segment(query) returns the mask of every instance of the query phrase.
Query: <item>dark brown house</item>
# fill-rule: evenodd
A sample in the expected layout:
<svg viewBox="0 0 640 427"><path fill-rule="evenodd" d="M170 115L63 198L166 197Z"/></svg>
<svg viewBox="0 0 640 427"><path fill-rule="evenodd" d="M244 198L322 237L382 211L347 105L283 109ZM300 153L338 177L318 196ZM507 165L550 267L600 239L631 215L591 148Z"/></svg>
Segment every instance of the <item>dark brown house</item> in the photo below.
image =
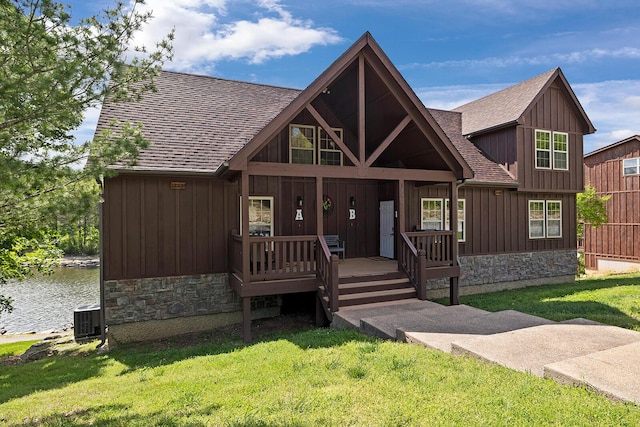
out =
<svg viewBox="0 0 640 427"><path fill-rule="evenodd" d="M635 135L587 154L584 159L585 182L594 187L599 195L603 196L607 195L611 196L607 204L609 222L596 229L586 224L584 230L584 243L585 265L590 269L620 271L640 269L640 136Z"/></svg>
<svg viewBox="0 0 640 427"><path fill-rule="evenodd" d="M573 280L576 269L575 194L583 190L583 135L595 131L559 68L451 111L427 110L369 33L365 34L303 91L162 71L157 82L158 90L136 104L104 103L97 130L115 118L142 122L151 146L143 151L135 168L114 166L120 173L104 182L104 309L111 339L123 341L206 329L243 319L245 339L250 337L250 317L277 314L281 294L316 293L318 319L332 319L332 314L345 306L389 299L449 296L455 305L459 294ZM373 268L363 263L386 260L393 270L372 275Z"/></svg>

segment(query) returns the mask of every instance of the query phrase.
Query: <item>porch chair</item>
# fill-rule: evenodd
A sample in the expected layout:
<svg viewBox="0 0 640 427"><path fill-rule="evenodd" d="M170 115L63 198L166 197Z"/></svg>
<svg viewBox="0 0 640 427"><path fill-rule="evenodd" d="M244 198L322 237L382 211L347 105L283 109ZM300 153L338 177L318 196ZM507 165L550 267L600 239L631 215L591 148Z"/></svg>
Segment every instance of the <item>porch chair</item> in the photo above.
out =
<svg viewBox="0 0 640 427"><path fill-rule="evenodd" d="M345 240L341 241L338 235L324 235L325 241L331 253L336 253L340 258L340 254L342 254L342 259L345 259Z"/></svg>

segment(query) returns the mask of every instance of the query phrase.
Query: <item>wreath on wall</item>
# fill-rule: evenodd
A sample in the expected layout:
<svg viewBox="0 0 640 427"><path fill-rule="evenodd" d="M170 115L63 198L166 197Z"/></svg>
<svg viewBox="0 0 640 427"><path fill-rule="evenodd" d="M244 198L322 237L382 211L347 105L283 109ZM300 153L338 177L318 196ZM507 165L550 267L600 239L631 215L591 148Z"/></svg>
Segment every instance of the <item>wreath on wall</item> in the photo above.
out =
<svg viewBox="0 0 640 427"><path fill-rule="evenodd" d="M334 204L331 198L327 195L323 195L322 208L324 213L327 214L331 213L333 210Z"/></svg>

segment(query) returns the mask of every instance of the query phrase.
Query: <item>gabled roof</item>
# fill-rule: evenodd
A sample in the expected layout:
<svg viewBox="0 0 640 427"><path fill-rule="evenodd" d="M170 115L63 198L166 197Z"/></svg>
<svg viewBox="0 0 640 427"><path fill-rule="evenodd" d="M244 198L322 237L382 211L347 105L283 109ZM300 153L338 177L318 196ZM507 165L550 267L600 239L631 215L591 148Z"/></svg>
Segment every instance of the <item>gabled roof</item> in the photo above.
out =
<svg viewBox="0 0 640 427"><path fill-rule="evenodd" d="M264 128L244 147L229 162L229 169L240 170L246 168L247 162L277 134L285 124L293 119L339 77L341 73L355 62L364 58L372 59L380 63L381 67L377 70L378 74L384 74L382 78L397 87L400 94L408 99L409 104L406 112L419 128L430 131L437 136L433 146L448 164L450 168L458 174L460 178L472 178L472 170L448 138L411 88L377 43L369 32L366 32L333 63L272 121Z"/></svg>
<svg viewBox="0 0 640 427"><path fill-rule="evenodd" d="M427 109L436 120L452 142L458 151L472 168L475 176L467 182L470 183L485 183L498 184L516 187L518 184L514 177L502 167L489 158L476 146L470 141L462 135L462 113L457 112L432 109Z"/></svg>
<svg viewBox="0 0 640 427"><path fill-rule="evenodd" d="M537 76L477 100L458 107L452 110L463 113L462 131L463 135L472 135L503 127L522 123L522 117L535 103L550 86L558 79L565 93L573 102L577 114L584 124L586 133L594 133L595 129L586 114L559 67Z"/></svg>
<svg viewBox="0 0 640 427"><path fill-rule="evenodd" d="M589 153L584 155L585 159L589 157L618 147L626 144L634 140L639 141L640 141L640 135L634 135L614 143L593 151Z"/></svg>
<svg viewBox="0 0 640 427"><path fill-rule="evenodd" d="M141 152L135 167L125 167L128 170L203 172L212 173L225 161L234 155L299 94L299 90L165 71L161 71L156 80L157 92L147 92L139 103L104 103L97 126L97 132L106 127L111 119L126 120L143 123L143 134L152 144ZM122 165L113 165L117 169Z"/></svg>

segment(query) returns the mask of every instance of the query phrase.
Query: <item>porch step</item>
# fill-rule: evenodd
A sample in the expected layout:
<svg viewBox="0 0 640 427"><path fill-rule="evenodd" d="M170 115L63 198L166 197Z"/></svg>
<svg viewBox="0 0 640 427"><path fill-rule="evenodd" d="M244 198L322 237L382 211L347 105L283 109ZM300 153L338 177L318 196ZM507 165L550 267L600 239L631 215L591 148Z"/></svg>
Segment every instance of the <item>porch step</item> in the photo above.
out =
<svg viewBox="0 0 640 427"><path fill-rule="evenodd" d="M393 289L360 293L344 295L340 295L339 299L339 303L341 307L351 306L381 302L393 301L416 298L416 291L412 286L411 288Z"/></svg>
<svg viewBox="0 0 640 427"><path fill-rule="evenodd" d="M344 284L340 283L339 286L339 293L341 296L361 293L365 293L389 290L395 290L407 288L414 289L408 278L404 277L400 278L372 281L368 280L365 282L353 282Z"/></svg>
<svg viewBox="0 0 640 427"><path fill-rule="evenodd" d="M339 287L339 303L340 307L352 306L372 303L394 301L415 298L417 297L415 289L408 278L401 273L397 274L393 273L379 276L369 276L353 277L347 278L346 283L341 277ZM323 287L319 288L324 303L328 308L328 297L323 291Z"/></svg>

